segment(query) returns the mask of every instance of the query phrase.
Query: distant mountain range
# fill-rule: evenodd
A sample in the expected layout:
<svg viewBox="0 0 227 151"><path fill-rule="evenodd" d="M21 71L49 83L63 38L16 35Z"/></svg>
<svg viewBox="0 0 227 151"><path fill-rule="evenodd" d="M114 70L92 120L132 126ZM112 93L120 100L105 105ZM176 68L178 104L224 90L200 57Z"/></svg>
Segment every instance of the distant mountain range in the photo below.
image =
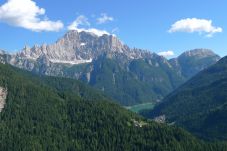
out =
<svg viewBox="0 0 227 151"><path fill-rule="evenodd" d="M227 140L227 57L224 57L214 65L204 70L188 81L166 97L163 102L158 105L151 111L144 111L142 114L147 117L152 117L165 116L167 122L176 124L184 127L195 134L201 137L208 139L220 139Z"/></svg>
<svg viewBox="0 0 227 151"><path fill-rule="evenodd" d="M11 55L1 51L0 62L5 62L15 66L38 74L71 78L81 80L98 89L103 91L108 96L120 104L125 106L149 102L153 102L155 103L161 101L165 96L194 75L200 71L217 62L221 58L210 50L204 49L197 49L185 52L177 58L168 60L165 58L149 51L134 48L132 49L125 45L116 37L112 35L104 35L100 36L87 32L69 31L55 43L50 45L35 46L31 48L27 46L21 51L15 54Z"/></svg>

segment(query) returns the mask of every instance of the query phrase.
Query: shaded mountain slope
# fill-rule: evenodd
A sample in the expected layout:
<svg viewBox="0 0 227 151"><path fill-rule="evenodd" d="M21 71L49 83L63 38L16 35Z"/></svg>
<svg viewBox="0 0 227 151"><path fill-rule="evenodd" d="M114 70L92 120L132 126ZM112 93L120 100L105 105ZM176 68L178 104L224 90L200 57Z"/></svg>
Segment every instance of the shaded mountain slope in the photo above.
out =
<svg viewBox="0 0 227 151"><path fill-rule="evenodd" d="M212 139L216 138L221 139L227 139L227 128L226 118L227 112L226 108L227 100L227 57L223 57L219 62L207 69L201 72L183 85L164 99L163 103L161 103L152 111L142 113L148 117L154 117L160 115L166 115L168 122L173 122L184 127L198 135L207 138Z"/></svg>

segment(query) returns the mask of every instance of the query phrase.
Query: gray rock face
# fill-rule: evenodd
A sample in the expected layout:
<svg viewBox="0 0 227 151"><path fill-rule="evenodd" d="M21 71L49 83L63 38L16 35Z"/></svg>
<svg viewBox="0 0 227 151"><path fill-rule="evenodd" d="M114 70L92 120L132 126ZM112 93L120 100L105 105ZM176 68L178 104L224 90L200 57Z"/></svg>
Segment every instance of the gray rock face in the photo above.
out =
<svg viewBox="0 0 227 151"><path fill-rule="evenodd" d="M110 35L106 35L98 36L94 34L87 32L80 32L73 30L68 32L61 38L53 44L47 45L45 44L41 46L36 45L31 48L26 46L19 52L13 55L8 55L6 62L17 67L38 73L47 75L56 76L61 76L75 78L77 78L82 74L77 72L72 73L70 67L77 65L89 63L98 59L99 57L104 55L108 58L113 59L117 59L122 65L127 63L131 60L145 58L151 58L155 55L149 51L133 48L135 49L130 49L128 46L123 44L116 36ZM71 74L67 74L66 68L70 70Z"/></svg>
<svg viewBox="0 0 227 151"><path fill-rule="evenodd" d="M90 62L95 59L99 56L105 53L109 54L111 56L118 54L122 54L130 59L136 59L144 57L153 54L147 51L142 51L139 49L131 49L127 46L123 44L118 38L112 35L104 35L99 37L91 33L84 32L80 32L73 30L66 33L64 37L60 39L55 43L50 45L45 44L41 46L36 45L30 49L27 45L21 52L17 53L17 58L20 58L32 60L36 60L42 56L44 56L53 63L60 63L77 64L86 63Z"/></svg>
<svg viewBox="0 0 227 151"><path fill-rule="evenodd" d="M6 102L7 90L5 88L1 87L0 88L0 114L1 112L2 111L4 107Z"/></svg>
<svg viewBox="0 0 227 151"><path fill-rule="evenodd" d="M99 56L104 53L123 53L127 55L129 57L131 56L136 57L138 52L135 50L134 52L130 52L130 48L129 48L125 45L122 44L121 41L114 36L110 35L104 35L100 37L97 36L90 33L74 31L68 31L70 32L66 33L64 37L60 39L55 43L51 45L45 45L45 44L41 46L35 45L34 47L30 48L26 46L21 52L17 54L17 56L23 58L32 60L36 60L42 56L44 56L50 61L54 63L59 63L78 64L90 62Z"/></svg>
<svg viewBox="0 0 227 151"><path fill-rule="evenodd" d="M190 50L185 52L179 56L179 58L182 57L196 57L201 58L210 57L217 56L212 50L208 49L193 49L195 50ZM219 59L221 58L219 57L218 57Z"/></svg>

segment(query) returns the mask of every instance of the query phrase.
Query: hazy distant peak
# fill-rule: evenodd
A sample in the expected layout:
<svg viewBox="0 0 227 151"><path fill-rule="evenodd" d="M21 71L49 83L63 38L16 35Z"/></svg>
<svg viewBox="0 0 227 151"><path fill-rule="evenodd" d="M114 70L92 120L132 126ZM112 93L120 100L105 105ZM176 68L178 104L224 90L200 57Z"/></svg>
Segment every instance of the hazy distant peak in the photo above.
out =
<svg viewBox="0 0 227 151"><path fill-rule="evenodd" d="M0 54L5 54L6 52L5 51L0 49Z"/></svg>
<svg viewBox="0 0 227 151"><path fill-rule="evenodd" d="M180 54L180 58L182 56L193 57L191 56L202 57L217 56L217 54L215 54L212 50L208 49L192 49L194 50L190 50L185 52L181 55Z"/></svg>

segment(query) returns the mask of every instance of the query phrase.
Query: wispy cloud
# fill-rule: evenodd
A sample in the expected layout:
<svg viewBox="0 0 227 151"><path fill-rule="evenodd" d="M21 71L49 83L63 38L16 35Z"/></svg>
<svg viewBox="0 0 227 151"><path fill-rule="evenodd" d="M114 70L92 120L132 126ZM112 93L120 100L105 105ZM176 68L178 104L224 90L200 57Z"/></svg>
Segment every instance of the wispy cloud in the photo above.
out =
<svg viewBox="0 0 227 151"><path fill-rule="evenodd" d="M212 37L213 35L213 34L222 32L224 30L220 27L216 27L212 25L212 20L201 19L193 18L186 18L188 19L183 19L178 21L174 23L168 31L169 33L178 32L184 32L191 33L198 32L200 34L205 33L207 37Z"/></svg>
<svg viewBox="0 0 227 151"><path fill-rule="evenodd" d="M76 30L79 28L77 27L81 25L84 26L90 26L90 24L87 17L83 15L81 15L77 17L76 20L71 23L68 27L69 30Z"/></svg>
<svg viewBox="0 0 227 151"><path fill-rule="evenodd" d="M119 29L120 28L116 27L112 29L111 33L114 34L115 34L119 33Z"/></svg>
<svg viewBox="0 0 227 151"><path fill-rule="evenodd" d="M74 21L68 26L68 30L78 30L76 31L81 32L83 31L92 33L98 36L101 36L105 34L110 35L110 33L104 30L100 30L95 28L88 28L90 27L90 22L89 22L87 17L82 15L81 15L77 17L75 21ZM83 28L85 27L89 27L87 28ZM81 26L82 26L84 27L80 27Z"/></svg>
<svg viewBox="0 0 227 151"><path fill-rule="evenodd" d="M109 16L105 13L101 14L101 17L97 18L97 23L99 24L103 24L114 20L114 18L110 16Z"/></svg>
<svg viewBox="0 0 227 151"><path fill-rule="evenodd" d="M170 57L174 55L174 52L170 50L166 51L162 51L157 54L164 57Z"/></svg>
<svg viewBox="0 0 227 151"><path fill-rule="evenodd" d="M31 0L8 0L6 3L0 6L0 21L8 24L14 26L20 27L34 31L38 32L43 31L57 31L61 30L64 26L62 22L60 20L56 21L52 21L45 17L45 9L38 6L37 6L35 2ZM44 15L43 19L40 18Z"/></svg>

